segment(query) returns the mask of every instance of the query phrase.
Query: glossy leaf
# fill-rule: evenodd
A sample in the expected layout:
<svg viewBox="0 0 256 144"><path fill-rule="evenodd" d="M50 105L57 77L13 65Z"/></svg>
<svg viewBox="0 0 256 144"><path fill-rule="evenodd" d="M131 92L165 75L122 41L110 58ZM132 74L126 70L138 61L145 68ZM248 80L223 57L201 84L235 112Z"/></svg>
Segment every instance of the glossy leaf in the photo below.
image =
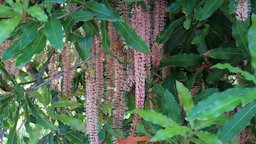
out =
<svg viewBox="0 0 256 144"><path fill-rule="evenodd" d="M214 68L223 69L227 69L231 72L236 73L240 73L246 80L251 81L253 81L256 85L256 77L248 72L246 71L244 71L236 67L234 67L227 63L223 64L217 63L219 64L217 64L211 67Z"/></svg>
<svg viewBox="0 0 256 144"><path fill-rule="evenodd" d="M19 118L19 109L16 113L15 117L14 118L14 124L12 128L10 129L7 140L7 144L16 144L17 140L17 134L16 130Z"/></svg>
<svg viewBox="0 0 256 144"><path fill-rule="evenodd" d="M174 120L177 124L181 124L182 122L180 114L180 108L178 104L175 99L175 98L170 92L168 89L166 89L164 95L163 94L164 100L164 112L165 110L168 116L169 117Z"/></svg>
<svg viewBox="0 0 256 144"><path fill-rule="evenodd" d="M44 49L46 45L46 38L43 32L40 32L39 34L33 42L25 48L23 49L24 53L19 56L16 61L16 65L18 66L22 66L29 62L35 54L40 54Z"/></svg>
<svg viewBox="0 0 256 144"><path fill-rule="evenodd" d="M132 111L132 113L136 113L140 116L145 120L150 122L154 124L157 124L163 127L176 126L178 126L173 120L168 118L160 113L158 113L153 110L152 110L136 109Z"/></svg>
<svg viewBox="0 0 256 144"><path fill-rule="evenodd" d="M85 129L83 122L70 116L65 115L63 114L59 114L61 115L57 115L56 118L57 119L61 121L65 124L76 130L83 132L84 132L84 127Z"/></svg>
<svg viewBox="0 0 256 144"><path fill-rule="evenodd" d="M217 48L207 51L204 55L208 56L215 59L233 59L237 58L239 59L243 58L243 54L244 55L238 48L227 47L225 48Z"/></svg>
<svg viewBox="0 0 256 144"><path fill-rule="evenodd" d="M187 16L192 12L196 4L196 0L183 0L182 3L182 9L183 13Z"/></svg>
<svg viewBox="0 0 256 144"><path fill-rule="evenodd" d="M75 23L76 22L83 21L87 21L91 19L95 16L95 14L89 11L86 11L80 10L78 11L77 11L71 14L71 16Z"/></svg>
<svg viewBox="0 0 256 144"><path fill-rule="evenodd" d="M48 21L45 25L45 34L51 45L58 50L61 50L63 46L63 35L62 26L60 22L57 18L56 16L51 16L53 17L50 17Z"/></svg>
<svg viewBox="0 0 256 144"><path fill-rule="evenodd" d="M234 137L239 134L239 132L243 130L250 121L255 115L256 107L256 101L253 102L245 107L239 110L230 120L225 123L223 128L218 131L218 135L219 139L225 143L227 143Z"/></svg>
<svg viewBox="0 0 256 144"><path fill-rule="evenodd" d="M100 19L101 20L117 21L123 21L123 20L119 15L118 13L114 12L108 7L105 5L101 3L99 3L95 1L90 1L92 2L87 2L86 4L86 8L90 11L92 11L95 15L96 13L96 18Z"/></svg>
<svg viewBox="0 0 256 144"><path fill-rule="evenodd" d="M162 67L166 66L175 67L189 67L198 65L201 61L201 57L197 54L176 54L178 55L174 55L169 57L163 58L163 59L160 65Z"/></svg>
<svg viewBox="0 0 256 144"><path fill-rule="evenodd" d="M197 9L195 13L195 17L199 20L201 21L205 20L209 17L223 4L224 0L212 0L210 1L205 1L205 3L203 7Z"/></svg>
<svg viewBox="0 0 256 144"><path fill-rule="evenodd" d="M45 0L42 2L47 3L63 3L67 0Z"/></svg>
<svg viewBox="0 0 256 144"><path fill-rule="evenodd" d="M218 139L217 135L209 133L210 132L204 131L199 131L194 133L196 134L194 135L198 136L198 138L205 142L207 144L222 144L222 142Z"/></svg>
<svg viewBox="0 0 256 144"><path fill-rule="evenodd" d="M86 60L89 56L91 53L92 46L93 36L89 35L90 36L87 36L83 39L78 42L78 46L76 46L76 49L82 59L82 60Z"/></svg>
<svg viewBox="0 0 256 144"><path fill-rule="evenodd" d="M182 105L183 106L187 116L188 115L189 115L194 106L194 101L193 103L192 97L190 92L181 82L177 81L176 80L176 85L178 93L179 98Z"/></svg>
<svg viewBox="0 0 256 144"><path fill-rule="evenodd" d="M157 43L161 44L166 42L170 37L172 33L173 32L175 27L184 19L182 18L180 18L176 20L168 25L167 29L166 27L163 31L161 31L159 35L156 39L156 43Z"/></svg>
<svg viewBox="0 0 256 144"><path fill-rule="evenodd" d="M214 93L218 92L218 89L216 88L209 88L207 89L206 89L198 94L199 95L194 96L193 99L194 103L196 104L201 101L206 99L211 95Z"/></svg>
<svg viewBox="0 0 256 144"><path fill-rule="evenodd" d="M12 3L10 4L13 10L21 15L23 14L23 9L22 4L18 1L14 2L16 3Z"/></svg>
<svg viewBox="0 0 256 144"><path fill-rule="evenodd" d="M110 42L108 30L108 22L104 21L102 23L101 21L100 29L101 27L102 39L102 46L104 49L105 53L109 54L113 54L112 53L110 49Z"/></svg>
<svg viewBox="0 0 256 144"><path fill-rule="evenodd" d="M226 115L224 114L220 116L219 117L207 120L200 120L196 121L194 128L194 129L198 130L206 128L211 126L218 125L222 125L232 117L230 115Z"/></svg>
<svg viewBox="0 0 256 144"><path fill-rule="evenodd" d="M57 131L58 129L58 127L57 127L47 119L46 119L43 117L38 113L38 109L37 109L36 105L32 104L31 100L29 99L27 99L28 105L30 108L33 115L33 117L34 115L36 119L36 123L41 126L45 128L46 129L48 129L52 131Z"/></svg>
<svg viewBox="0 0 256 144"><path fill-rule="evenodd" d="M249 26L250 24L249 20L248 20L244 22L236 21L234 22L232 26L232 34L235 40L236 44L241 51L245 54L245 56L249 58L250 56L250 52L248 48L248 39L247 35Z"/></svg>
<svg viewBox="0 0 256 144"><path fill-rule="evenodd" d="M43 127L52 131L56 131L59 129L53 124L52 123L52 122L48 120L41 117L38 117L37 120L37 124L43 126Z"/></svg>
<svg viewBox="0 0 256 144"><path fill-rule="evenodd" d="M199 45L205 42L204 41L204 40L207 35L208 35L210 27L210 25L206 24L204 29L200 31L200 34L197 34L197 36L193 38L192 42L190 43L193 44Z"/></svg>
<svg viewBox="0 0 256 144"><path fill-rule="evenodd" d="M48 17L44 11L41 7L36 5L37 6L33 6L31 7L27 10L28 14L29 14L33 17L39 20L39 21L46 22L48 19Z"/></svg>
<svg viewBox="0 0 256 144"><path fill-rule="evenodd" d="M220 116L223 112L225 112L229 111L233 109L237 106L239 105L243 98L244 97L249 98L250 100L254 99L249 97L251 95L255 95L255 90L251 88L232 88L221 92L212 94L209 98L198 103L198 105L193 109L191 113L186 119L188 120L192 120L196 119L201 120L206 120Z"/></svg>
<svg viewBox="0 0 256 144"><path fill-rule="evenodd" d="M0 44L6 39L7 39L17 26L21 20L22 18L18 16L8 19L4 19L0 21L0 28L1 26L0 33Z"/></svg>
<svg viewBox="0 0 256 144"><path fill-rule="evenodd" d="M13 11L12 10L11 8L3 5L0 5L0 18L7 18L8 17L17 16L18 13L17 13Z"/></svg>
<svg viewBox="0 0 256 144"><path fill-rule="evenodd" d="M66 107L75 108L81 105L80 103L67 100L61 100L56 102L51 106L56 107Z"/></svg>
<svg viewBox="0 0 256 144"><path fill-rule="evenodd" d="M2 72L6 75L7 79L9 79L16 87L17 83L18 82L16 82L14 77L7 71L3 63L1 61L0 63L0 68Z"/></svg>
<svg viewBox="0 0 256 144"><path fill-rule="evenodd" d="M186 133L186 132L190 131L190 129L184 126L170 126L164 129L160 129L162 130L157 131L156 135L152 137L151 141L153 142L167 139L177 135L185 135Z"/></svg>
<svg viewBox="0 0 256 144"><path fill-rule="evenodd" d="M124 37L125 41L127 44L127 45L136 50L142 52L146 53L150 53L150 50L147 45L145 41L139 36L137 34L133 28L125 22L113 22L113 24L118 33Z"/></svg>
<svg viewBox="0 0 256 144"><path fill-rule="evenodd" d="M16 40L12 46L6 50L3 56L2 60L5 61L11 58L15 58L16 57L20 54L24 52L24 48L30 44L35 38L37 36L38 30L39 25L35 22L28 22L23 29L23 31L21 35L20 39Z"/></svg>
<svg viewBox="0 0 256 144"><path fill-rule="evenodd" d="M252 21L252 23L249 29L248 34L248 44L250 45L248 45L251 56L251 61L252 67L255 73L256 71L256 43L255 39L256 31L256 16L254 13L251 17Z"/></svg>
<svg viewBox="0 0 256 144"><path fill-rule="evenodd" d="M34 129L32 134L31 135L30 139L29 140L29 144L34 144L39 143L40 138L42 129L40 126L36 126Z"/></svg>

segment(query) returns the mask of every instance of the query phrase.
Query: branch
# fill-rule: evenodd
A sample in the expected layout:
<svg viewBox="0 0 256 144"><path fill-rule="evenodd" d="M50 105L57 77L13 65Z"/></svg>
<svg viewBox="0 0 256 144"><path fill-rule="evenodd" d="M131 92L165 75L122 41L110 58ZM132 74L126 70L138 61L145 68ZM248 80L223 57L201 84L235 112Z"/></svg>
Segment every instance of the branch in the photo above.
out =
<svg viewBox="0 0 256 144"><path fill-rule="evenodd" d="M57 79L62 76L63 76L65 72L63 71L62 70L59 74L51 78L46 81L31 88L25 90L25 92L30 92L35 91L45 85L49 83L53 80ZM90 57L85 61L83 61L77 64L70 68L68 69L70 70L74 68L77 68L86 63L92 60L93 60L103 52L99 52L99 53L95 55Z"/></svg>

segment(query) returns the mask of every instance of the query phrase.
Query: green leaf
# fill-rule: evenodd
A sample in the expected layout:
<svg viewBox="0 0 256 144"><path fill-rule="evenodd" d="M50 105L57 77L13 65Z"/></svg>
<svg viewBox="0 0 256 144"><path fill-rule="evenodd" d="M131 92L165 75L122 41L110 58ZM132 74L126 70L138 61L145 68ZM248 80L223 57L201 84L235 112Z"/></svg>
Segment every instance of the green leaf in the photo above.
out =
<svg viewBox="0 0 256 144"><path fill-rule="evenodd" d="M223 4L224 0L213 0L209 1L205 1L205 3L203 7L196 9L195 16L198 20L202 21L205 20L213 14L214 12L215 11Z"/></svg>
<svg viewBox="0 0 256 144"><path fill-rule="evenodd" d="M176 126L178 126L178 124L176 124L173 120L168 118L160 113L158 113L153 110L152 110L136 109L132 111L132 113L136 113L140 116L145 120L155 124L157 124L163 127Z"/></svg>
<svg viewBox="0 0 256 144"><path fill-rule="evenodd" d="M108 30L108 22L106 21L102 21L100 26L102 35L102 45L105 51L105 53L109 54L113 54L112 53L110 49L110 42Z"/></svg>
<svg viewBox="0 0 256 144"><path fill-rule="evenodd" d="M19 14L13 11L12 10L11 8L3 5L0 5L0 18L4 18L16 16Z"/></svg>
<svg viewBox="0 0 256 144"><path fill-rule="evenodd" d="M58 129L52 122L42 117L37 117L37 121L36 121L38 125L40 125L47 129L51 130L52 131L57 131Z"/></svg>
<svg viewBox="0 0 256 144"><path fill-rule="evenodd" d="M75 108L81 105L81 103L76 102L68 100L60 100L62 101L58 101L53 104L52 107L66 107Z"/></svg>
<svg viewBox="0 0 256 144"><path fill-rule="evenodd" d="M14 2L16 3L12 3L10 4L13 10L21 15L23 14L23 9L22 4L18 1Z"/></svg>
<svg viewBox="0 0 256 144"><path fill-rule="evenodd" d="M0 62L0 68L1 70L6 76L14 85L15 86L17 86L17 82L16 82L14 77L8 72L2 62Z"/></svg>
<svg viewBox="0 0 256 144"><path fill-rule="evenodd" d="M99 3L95 1L90 1L92 2L87 2L86 4L86 8L90 11L92 11L95 15L96 13L96 18L100 19L100 20L117 21L124 21L119 15L118 13L112 11L111 8L110 8L105 5L101 3Z"/></svg>
<svg viewBox="0 0 256 144"><path fill-rule="evenodd" d="M249 29L248 34L248 44L250 45L248 45L251 56L251 61L252 67L255 73L256 73L256 43L255 39L256 31L256 15L254 14L252 14L251 19L252 19L252 23Z"/></svg>
<svg viewBox="0 0 256 144"><path fill-rule="evenodd" d="M219 117L207 120L200 120L196 121L194 128L194 129L198 130L202 129L215 125L222 125L232 117L230 115L226 115L224 114L220 116Z"/></svg>
<svg viewBox="0 0 256 144"><path fill-rule="evenodd" d="M59 114L61 115L57 115L56 118L57 119L61 121L65 124L76 130L83 132L85 131L83 122L70 116L65 115L63 114Z"/></svg>
<svg viewBox="0 0 256 144"><path fill-rule="evenodd" d="M37 6L33 6L31 7L27 10L28 14L29 14L33 17L39 20L39 21L46 22L47 22L48 18L48 17L44 11L41 7L36 5Z"/></svg>
<svg viewBox="0 0 256 144"><path fill-rule="evenodd" d="M36 117L36 123L41 126L52 131L57 131L58 129L56 126L47 119L46 119L39 114L36 105L33 104L30 99L27 98L28 105L30 108L33 115L34 116Z"/></svg>
<svg viewBox="0 0 256 144"><path fill-rule="evenodd" d="M81 135L81 134L74 132L69 132L65 134L67 135L66 136L71 140L72 140L72 142L79 144L83 144L81 143L86 142L84 140L84 136Z"/></svg>
<svg viewBox="0 0 256 144"><path fill-rule="evenodd" d="M11 58L15 58L20 54L22 53L22 41L23 40L19 39L15 41L12 46L7 49L4 53L2 57L2 61L5 61Z"/></svg>
<svg viewBox="0 0 256 144"><path fill-rule="evenodd" d="M57 50L61 50L63 46L63 35L62 26L60 22L57 18L56 16L51 16L53 17L50 17L48 21L45 25L45 34L47 38L53 47L57 49Z"/></svg>
<svg viewBox="0 0 256 144"><path fill-rule="evenodd" d="M236 48L228 47L224 48L215 48L206 52L204 55L208 56L215 59L233 59L237 58L239 59L243 58L243 55L245 54L242 53L240 49Z"/></svg>
<svg viewBox="0 0 256 144"><path fill-rule="evenodd" d="M213 70L209 72L207 78L206 77L206 82L210 84L213 84L217 82L227 73L229 72L226 70L213 69Z"/></svg>
<svg viewBox="0 0 256 144"><path fill-rule="evenodd" d="M198 35L194 38L193 39L191 43L192 44L200 45L200 44L204 43L204 40L207 35L208 35L210 27L210 25L206 24L205 23L205 27L203 30L202 29L200 34L196 34Z"/></svg>
<svg viewBox="0 0 256 144"><path fill-rule="evenodd" d="M96 14L92 13L93 12L80 10L78 11L77 11L71 14L71 16L74 21L75 22L84 21L88 21L93 18Z"/></svg>
<svg viewBox="0 0 256 144"><path fill-rule="evenodd" d="M201 61L202 60L200 56L201 55L195 54L176 54L178 55L174 55L169 57L163 58L162 63L161 61L160 67L170 66L171 67L190 67L198 65Z"/></svg>
<svg viewBox="0 0 256 144"><path fill-rule="evenodd" d="M180 9L182 5L182 1L174 1L176 2L172 2L165 10L167 12L172 13L176 13L180 12Z"/></svg>
<svg viewBox="0 0 256 144"><path fill-rule="evenodd" d="M192 97L190 92L181 82L177 81L176 80L176 85L178 93L178 95L182 105L183 106L187 116L188 115L189 115L194 106L194 101L193 103Z"/></svg>
<svg viewBox="0 0 256 144"><path fill-rule="evenodd" d="M0 44L6 39L7 39L14 30L21 20L22 18L19 16L14 17L9 19L4 19L0 21L0 28L1 26L0 33Z"/></svg>
<svg viewBox="0 0 256 144"><path fill-rule="evenodd" d="M156 135L152 137L151 141L154 142L162 140L165 140L177 135L185 135L188 131L189 133L190 129L184 126L170 126L164 129L160 129L162 130L157 131Z"/></svg>
<svg viewBox="0 0 256 144"><path fill-rule="evenodd" d="M234 137L239 134L239 132L243 130L250 121L255 115L256 107L256 101L253 102L240 110L228 121L225 123L223 128L218 131L218 136L221 141L225 143L227 143Z"/></svg>
<svg viewBox="0 0 256 144"><path fill-rule="evenodd" d="M251 81L253 81L256 85L256 77L248 72L246 71L244 71L236 67L234 67L227 63L223 64L217 63L219 64L217 64L211 67L214 68L223 69L227 69L231 72L234 73L238 73L242 74L242 75L246 80Z"/></svg>
<svg viewBox="0 0 256 144"><path fill-rule="evenodd" d="M164 43L169 40L170 37L175 28L184 18L182 18L184 17L180 18L169 24L169 26L162 31L160 33L157 37L155 42L160 44Z"/></svg>
<svg viewBox="0 0 256 144"><path fill-rule="evenodd" d="M196 0L183 0L182 3L182 9L183 13L187 16L192 12L196 4Z"/></svg>
<svg viewBox="0 0 256 144"><path fill-rule="evenodd" d="M38 27L39 27L38 23L32 21L28 23L27 23L23 29L23 31L21 35L20 39L16 40L12 46L6 50L4 54L2 60L5 61L11 58L15 58L20 54L24 52L24 48L28 46L37 36L38 32Z"/></svg>
<svg viewBox="0 0 256 144"><path fill-rule="evenodd" d="M36 125L34 129L33 128L33 133L31 135L29 140L29 144L34 144L39 143L40 138L42 129L40 126Z"/></svg>
<svg viewBox="0 0 256 144"><path fill-rule="evenodd" d="M16 131L17 125L19 118L19 106L18 109L14 118L14 124L12 128L10 129L7 140L7 144L16 144L17 142L17 132Z"/></svg>
<svg viewBox="0 0 256 144"><path fill-rule="evenodd" d="M175 98L172 94L168 89L166 89L163 98L164 96L164 111L166 111L168 117L169 117L175 121L176 123L181 124L182 122L180 114L181 114L180 112L180 108L178 104L175 99Z"/></svg>
<svg viewBox="0 0 256 144"><path fill-rule="evenodd" d="M125 41L127 44L128 45L132 48L138 51L146 53L150 53L150 50L145 41L139 36L137 34L133 28L125 22L113 22L113 24L118 33L124 37Z"/></svg>
<svg viewBox="0 0 256 144"><path fill-rule="evenodd" d="M19 56L16 61L16 65L18 66L22 66L29 62L35 54L40 54L44 49L46 45L46 38L43 32L41 32L43 31L39 32L39 34L32 43L22 50L25 52Z"/></svg>
<svg viewBox="0 0 256 144"><path fill-rule="evenodd" d="M83 61L84 60L85 60L90 56L91 52L93 37L94 36L91 35L87 36L83 39L78 42L78 46L76 46L76 49Z"/></svg>
<svg viewBox="0 0 256 144"><path fill-rule="evenodd" d="M238 106L242 100L247 98L251 100L254 98L250 97L251 95L255 95L255 89L253 88L239 88L235 87L237 88L233 88L223 91L224 92L215 93L210 96L207 99L200 102L198 104L192 111L190 115L187 117L185 118L188 120L192 120L196 119L201 120L206 120L220 116L223 112L226 112L231 110ZM249 102L249 101L250 100L246 101Z"/></svg>
<svg viewBox="0 0 256 144"><path fill-rule="evenodd" d="M210 132L204 131L199 131L194 133L197 137L198 135L198 138L205 142L207 144L222 144L222 142L218 139L217 135L209 133Z"/></svg>
<svg viewBox="0 0 256 144"><path fill-rule="evenodd" d="M209 88L207 89L206 89L197 95L193 97L193 100L196 105L199 101L200 101L204 100L214 93L218 92L218 89L216 88Z"/></svg>
<svg viewBox="0 0 256 144"><path fill-rule="evenodd" d="M250 56L250 52L248 48L248 39L247 35L249 26L250 24L249 20L248 20L244 22L236 21L234 22L232 26L232 35L234 38L237 46L245 55L245 57L249 58Z"/></svg>
<svg viewBox="0 0 256 144"><path fill-rule="evenodd" d="M43 3L63 3L67 0L44 0Z"/></svg>
<svg viewBox="0 0 256 144"><path fill-rule="evenodd" d="M236 9L238 2L239 1L234 0L230 0L229 5L229 9L228 10L230 15L234 13Z"/></svg>

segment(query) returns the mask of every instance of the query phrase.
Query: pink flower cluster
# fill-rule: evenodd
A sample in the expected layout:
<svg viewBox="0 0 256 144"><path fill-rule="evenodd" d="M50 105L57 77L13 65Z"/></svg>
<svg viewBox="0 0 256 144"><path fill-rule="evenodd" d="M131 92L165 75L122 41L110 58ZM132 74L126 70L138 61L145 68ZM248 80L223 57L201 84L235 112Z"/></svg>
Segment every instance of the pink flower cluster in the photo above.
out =
<svg viewBox="0 0 256 144"><path fill-rule="evenodd" d="M248 0L238 0L238 2L235 13L236 19L240 21L245 21L248 17L250 12L250 8L249 5Z"/></svg>

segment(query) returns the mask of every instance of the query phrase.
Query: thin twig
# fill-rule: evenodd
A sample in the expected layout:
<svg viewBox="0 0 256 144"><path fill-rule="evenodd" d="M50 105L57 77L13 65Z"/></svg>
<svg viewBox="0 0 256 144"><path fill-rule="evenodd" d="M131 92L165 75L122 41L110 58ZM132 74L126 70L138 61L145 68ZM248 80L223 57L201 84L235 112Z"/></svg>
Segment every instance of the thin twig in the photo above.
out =
<svg viewBox="0 0 256 144"><path fill-rule="evenodd" d="M31 88L25 90L25 92L30 92L35 91L41 87L51 82L51 81L56 79L64 75L65 72L63 71L62 70L59 74L54 77L53 77L42 83ZM93 56L88 58L87 61L83 61L77 64L70 68L69 69L69 70L75 68L79 67L85 63L90 62L88 61L94 60L97 56L101 54L103 52L99 52L99 53ZM67 69L66 73L68 71Z"/></svg>
<svg viewBox="0 0 256 144"><path fill-rule="evenodd" d="M70 12L58 17L58 19L61 19L66 17L78 10L84 7L82 6L84 5L81 5L72 10Z"/></svg>

